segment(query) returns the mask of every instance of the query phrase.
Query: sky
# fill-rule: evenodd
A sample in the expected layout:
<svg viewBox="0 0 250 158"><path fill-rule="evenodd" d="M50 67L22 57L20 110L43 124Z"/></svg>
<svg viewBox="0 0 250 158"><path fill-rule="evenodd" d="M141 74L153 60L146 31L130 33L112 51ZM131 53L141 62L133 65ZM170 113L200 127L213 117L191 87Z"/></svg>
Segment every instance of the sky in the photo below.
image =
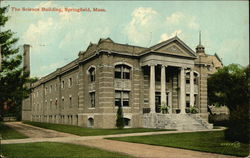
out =
<svg viewBox="0 0 250 158"><path fill-rule="evenodd" d="M217 53L224 65L235 63L244 66L249 64L249 7L248 1L146 1L2 1L1 6L9 6L8 12L9 20L1 30L11 29L19 39L18 43L14 46L22 48L23 44L31 44L31 76L42 77L52 72L77 58L79 51L85 51L90 42L97 43L100 38L105 38L110 37L114 42L145 47L149 47L168 39L176 35L193 50L198 45L199 39L199 31L201 31L201 40L207 54L212 54ZM97 7L98 11L93 10ZM43 8L48 10L44 12ZM78 10L82 7L82 11Z"/></svg>

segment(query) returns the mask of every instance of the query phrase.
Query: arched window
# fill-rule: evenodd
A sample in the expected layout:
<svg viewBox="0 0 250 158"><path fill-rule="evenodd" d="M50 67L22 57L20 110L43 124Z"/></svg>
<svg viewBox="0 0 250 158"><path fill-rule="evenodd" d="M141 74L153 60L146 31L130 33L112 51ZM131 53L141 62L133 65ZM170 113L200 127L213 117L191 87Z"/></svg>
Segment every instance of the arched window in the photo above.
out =
<svg viewBox="0 0 250 158"><path fill-rule="evenodd" d="M115 78L120 79L130 79L130 75L131 67L127 65L121 64L120 65L116 65L115 68L115 75L114 73L115 77Z"/></svg>
<svg viewBox="0 0 250 158"><path fill-rule="evenodd" d="M95 80L95 69L96 68L93 67L89 68L88 72L89 76L89 80L90 82L94 82Z"/></svg>
<svg viewBox="0 0 250 158"><path fill-rule="evenodd" d="M91 116L88 120L88 127L91 128L94 126L94 120Z"/></svg>
<svg viewBox="0 0 250 158"><path fill-rule="evenodd" d="M199 76L198 72L194 72L194 84L198 85L196 84L198 84L198 80Z"/></svg>

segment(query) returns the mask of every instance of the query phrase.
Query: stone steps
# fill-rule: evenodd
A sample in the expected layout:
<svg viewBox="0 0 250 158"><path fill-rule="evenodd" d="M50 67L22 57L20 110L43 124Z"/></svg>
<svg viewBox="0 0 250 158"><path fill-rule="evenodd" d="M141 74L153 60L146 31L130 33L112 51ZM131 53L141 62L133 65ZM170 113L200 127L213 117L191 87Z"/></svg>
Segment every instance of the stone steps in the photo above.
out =
<svg viewBox="0 0 250 158"><path fill-rule="evenodd" d="M199 130L212 129L213 127L213 125L208 123L208 122L197 115L187 114L161 114L157 113L153 114L149 113L150 114L144 114L143 117L144 123L143 121L143 126L146 128L155 128L170 129L185 130L189 130L194 131Z"/></svg>

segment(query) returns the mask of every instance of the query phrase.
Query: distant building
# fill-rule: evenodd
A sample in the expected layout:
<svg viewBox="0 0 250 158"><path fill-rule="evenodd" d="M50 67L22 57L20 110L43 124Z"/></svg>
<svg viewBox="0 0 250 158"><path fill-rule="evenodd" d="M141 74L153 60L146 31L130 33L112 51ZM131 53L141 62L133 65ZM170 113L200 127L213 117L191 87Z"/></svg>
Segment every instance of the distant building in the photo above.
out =
<svg viewBox="0 0 250 158"><path fill-rule="evenodd" d="M105 39L100 39L96 45L91 43L85 51L80 51L77 59L49 74L30 86L32 91L29 97L23 101L22 116L23 120L75 125L84 127L105 128L115 128L116 116L118 106L122 106L126 125L126 127L167 128L175 128L181 130L185 129L194 130L212 128L212 125L207 123L208 116L207 107L207 78L210 73L220 65L220 59L216 56L206 55L204 46L200 43L196 48L196 53L176 36L170 39L148 48L116 43L109 38ZM168 114L161 114L161 105L168 105L170 109ZM191 109L196 109L198 113L194 114L189 113ZM25 65L29 65L29 60L26 60Z"/></svg>

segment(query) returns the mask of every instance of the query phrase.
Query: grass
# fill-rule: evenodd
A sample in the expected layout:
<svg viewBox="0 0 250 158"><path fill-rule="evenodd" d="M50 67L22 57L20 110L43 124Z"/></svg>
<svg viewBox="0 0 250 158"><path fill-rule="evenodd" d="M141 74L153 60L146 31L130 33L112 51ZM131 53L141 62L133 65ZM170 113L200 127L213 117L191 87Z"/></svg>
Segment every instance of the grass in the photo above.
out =
<svg viewBox="0 0 250 158"><path fill-rule="evenodd" d="M242 156L248 156L249 152L249 144L244 144L237 142L231 142L224 140L224 131L213 131L211 132L196 132L188 133L166 134L157 135L145 136L135 136L127 137L111 138L107 138L109 139L129 142L138 143L149 144L153 145L166 146L186 149L202 151L223 154L227 155Z"/></svg>
<svg viewBox="0 0 250 158"><path fill-rule="evenodd" d="M0 133L2 137L2 139L19 139L26 138L28 137L18 132L10 127L6 125L2 122L0 122Z"/></svg>
<svg viewBox="0 0 250 158"><path fill-rule="evenodd" d="M26 121L23 123L27 124L43 128L54 130L67 133L73 134L81 136L87 136L106 135L119 134L132 133L147 132L166 131L165 129L154 129L138 128L134 128L116 129L100 129L86 128L74 126L57 124L46 123L34 122L26 122Z"/></svg>
<svg viewBox="0 0 250 158"><path fill-rule="evenodd" d="M88 157L95 158L99 157L106 158L132 158L131 156L125 155L119 153L106 151L98 149L85 146L71 144L61 143L56 143L44 142L42 143L36 143L14 144L10 144L2 145L2 151L4 156L10 158L84 158Z"/></svg>

